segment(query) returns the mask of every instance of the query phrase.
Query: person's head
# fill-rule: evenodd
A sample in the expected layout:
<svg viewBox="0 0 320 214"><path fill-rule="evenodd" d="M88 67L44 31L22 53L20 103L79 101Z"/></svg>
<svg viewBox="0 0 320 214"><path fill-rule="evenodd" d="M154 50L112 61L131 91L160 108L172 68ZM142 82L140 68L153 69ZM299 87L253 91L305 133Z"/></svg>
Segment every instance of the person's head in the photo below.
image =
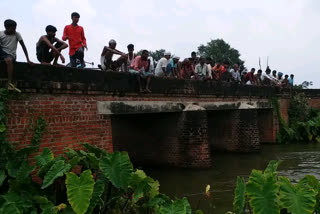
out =
<svg viewBox="0 0 320 214"><path fill-rule="evenodd" d="M200 64L203 65L205 64L206 60L205 58L201 57L199 60Z"/></svg>
<svg viewBox="0 0 320 214"><path fill-rule="evenodd" d="M168 51L167 50L164 54L164 56L168 61L170 59L171 55L172 54Z"/></svg>
<svg viewBox="0 0 320 214"><path fill-rule="evenodd" d="M13 20L9 19L8 19L4 21L4 26L6 30L6 33L10 35L13 34L15 34L16 30L17 23Z"/></svg>
<svg viewBox="0 0 320 214"><path fill-rule="evenodd" d="M230 63L227 61L226 60L223 64L225 68L229 68Z"/></svg>
<svg viewBox="0 0 320 214"><path fill-rule="evenodd" d="M273 70L272 73L275 77L277 73L277 71L275 70Z"/></svg>
<svg viewBox="0 0 320 214"><path fill-rule="evenodd" d="M239 65L238 64L234 64L233 67L234 70L237 71L239 70Z"/></svg>
<svg viewBox="0 0 320 214"><path fill-rule="evenodd" d="M80 14L76 12L73 12L71 15L71 17L73 24L77 24L79 20L80 16Z"/></svg>
<svg viewBox="0 0 320 214"><path fill-rule="evenodd" d="M117 44L115 40L113 39L112 38L109 42L109 48L114 49L115 49Z"/></svg>
<svg viewBox="0 0 320 214"><path fill-rule="evenodd" d="M255 68L252 68L250 72L253 73L255 73Z"/></svg>
<svg viewBox="0 0 320 214"><path fill-rule="evenodd" d="M133 44L129 44L127 47L129 53L133 53L134 49L134 45Z"/></svg>
<svg viewBox="0 0 320 214"><path fill-rule="evenodd" d="M292 73L290 76L291 79L294 79L294 75Z"/></svg>
<svg viewBox="0 0 320 214"><path fill-rule="evenodd" d="M283 75L283 73L282 72L278 72L278 75L277 75L279 79L281 79Z"/></svg>
<svg viewBox="0 0 320 214"><path fill-rule="evenodd" d="M267 73L265 74L270 74L271 72L271 70L268 66L265 72Z"/></svg>
<svg viewBox="0 0 320 214"><path fill-rule="evenodd" d="M48 25L45 29L45 30L47 34L47 36L53 38L51 37L55 37L57 29L55 29L57 28L51 25Z"/></svg>
<svg viewBox="0 0 320 214"><path fill-rule="evenodd" d="M262 74L262 70L260 68L257 73L260 77Z"/></svg>
<svg viewBox="0 0 320 214"><path fill-rule="evenodd" d="M187 58L185 58L182 63L182 66L187 66L191 64L190 60Z"/></svg>
<svg viewBox="0 0 320 214"><path fill-rule="evenodd" d="M191 54L191 58L194 59L196 59L197 55L196 52L193 51Z"/></svg>
<svg viewBox="0 0 320 214"><path fill-rule="evenodd" d="M143 60L147 60L149 55L149 54L148 50L143 50L141 56L142 61Z"/></svg>
<svg viewBox="0 0 320 214"><path fill-rule="evenodd" d="M285 79L288 79L289 76L287 75L285 75Z"/></svg>
<svg viewBox="0 0 320 214"><path fill-rule="evenodd" d="M176 65L179 61L180 57L176 56L173 57L173 61Z"/></svg>
<svg viewBox="0 0 320 214"><path fill-rule="evenodd" d="M206 63L211 65L212 59L209 57L206 58Z"/></svg>

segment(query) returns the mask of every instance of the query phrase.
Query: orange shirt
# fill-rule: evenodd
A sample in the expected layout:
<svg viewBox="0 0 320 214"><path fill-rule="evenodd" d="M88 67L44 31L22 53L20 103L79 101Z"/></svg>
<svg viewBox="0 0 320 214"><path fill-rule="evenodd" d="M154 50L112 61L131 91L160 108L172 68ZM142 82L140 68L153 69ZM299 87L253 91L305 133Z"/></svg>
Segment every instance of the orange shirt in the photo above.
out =
<svg viewBox="0 0 320 214"><path fill-rule="evenodd" d="M222 74L226 72L226 70L224 66L220 65L219 68L216 66L214 66L213 71L214 69L217 79L220 79L222 75Z"/></svg>

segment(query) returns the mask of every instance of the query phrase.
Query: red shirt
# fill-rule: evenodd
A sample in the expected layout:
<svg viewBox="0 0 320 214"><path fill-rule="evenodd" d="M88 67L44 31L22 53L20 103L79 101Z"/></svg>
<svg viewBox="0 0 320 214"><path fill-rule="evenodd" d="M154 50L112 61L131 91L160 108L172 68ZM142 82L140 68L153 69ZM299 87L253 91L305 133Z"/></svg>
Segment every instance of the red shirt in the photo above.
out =
<svg viewBox="0 0 320 214"><path fill-rule="evenodd" d="M76 25L78 26L66 25L64 29L62 40L66 41L67 38L66 38L68 35L69 45L69 54L70 56L74 55L76 51L80 48L84 46L86 46L86 39L84 33L83 27Z"/></svg>

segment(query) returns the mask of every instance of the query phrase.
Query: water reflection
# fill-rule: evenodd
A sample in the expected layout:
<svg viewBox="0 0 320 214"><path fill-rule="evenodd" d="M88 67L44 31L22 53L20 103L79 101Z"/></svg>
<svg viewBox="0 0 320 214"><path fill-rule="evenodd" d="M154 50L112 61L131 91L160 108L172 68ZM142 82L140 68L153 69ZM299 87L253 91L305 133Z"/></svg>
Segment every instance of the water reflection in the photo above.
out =
<svg viewBox="0 0 320 214"><path fill-rule="evenodd" d="M214 166L210 169L200 170L178 169L146 169L147 173L152 177L160 181L160 191L174 197L182 197L187 196L189 199L193 208L202 208L204 211L211 210L218 214L224 213L232 209L233 194L237 176L242 176L247 179L250 174L252 169L258 169L263 170L267 165L270 160L279 159L283 161L279 168L279 175L289 177L291 180L296 182L307 174L313 175L320 179L320 145L265 145L260 153L250 154L215 154L214 159ZM213 191L209 200L206 200L204 193L207 184L210 184ZM213 209L210 207L214 205Z"/></svg>

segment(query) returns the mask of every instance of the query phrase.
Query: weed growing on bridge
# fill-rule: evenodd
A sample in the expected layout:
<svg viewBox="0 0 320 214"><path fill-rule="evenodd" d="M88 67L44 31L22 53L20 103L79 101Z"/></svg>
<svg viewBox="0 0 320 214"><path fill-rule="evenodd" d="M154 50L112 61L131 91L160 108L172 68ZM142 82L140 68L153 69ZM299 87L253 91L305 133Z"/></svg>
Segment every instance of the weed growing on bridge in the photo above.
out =
<svg viewBox="0 0 320 214"><path fill-rule="evenodd" d="M288 178L282 176L278 177L277 168L280 162L278 161L271 161L264 172L257 170L253 170L246 185L243 178L237 177L237 185L235 191L235 196L233 205L234 213L239 214L247 213L262 214L274 214L278 213L289 214L289 213L296 214L306 214L319 213L320 209L319 202L320 204L320 183L318 179L313 176L307 175L296 184L292 184Z"/></svg>
<svg viewBox="0 0 320 214"><path fill-rule="evenodd" d="M277 142L285 144L292 143L320 143L320 111L313 109L307 105L306 97L302 94L297 94L291 98L289 107L288 112L288 116L289 124L284 120L281 114L279 102L277 98L273 98L272 101L273 107L276 112L278 118L279 124L279 131L277 134Z"/></svg>

